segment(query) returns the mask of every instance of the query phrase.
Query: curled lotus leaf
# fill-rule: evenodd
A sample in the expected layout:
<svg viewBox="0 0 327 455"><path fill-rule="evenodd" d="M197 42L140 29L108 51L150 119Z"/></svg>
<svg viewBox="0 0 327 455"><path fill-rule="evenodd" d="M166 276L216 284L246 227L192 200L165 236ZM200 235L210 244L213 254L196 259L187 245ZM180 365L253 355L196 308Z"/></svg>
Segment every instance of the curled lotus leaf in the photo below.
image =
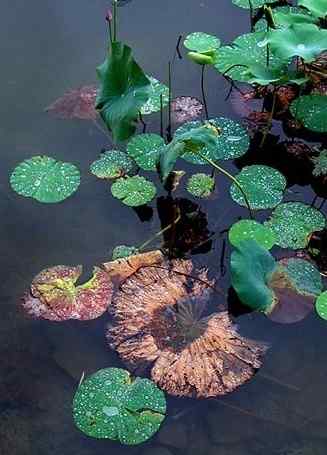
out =
<svg viewBox="0 0 327 455"><path fill-rule="evenodd" d="M139 176L134 176L132 177L120 178L114 182L111 188L112 195L126 205L133 207L141 206L146 204L154 198L156 194L156 189L153 183L143 177Z"/></svg>
<svg viewBox="0 0 327 455"><path fill-rule="evenodd" d="M215 36L206 33L200 32L196 32L189 34L186 38L184 42L184 46L188 49L200 53L208 53L213 52L220 47L220 40Z"/></svg>
<svg viewBox="0 0 327 455"><path fill-rule="evenodd" d="M282 201L287 182L284 176L277 170L271 167L263 165L252 165L244 167L236 177L247 197L251 208L255 210L272 208L277 206ZM233 200L243 206L247 206L242 193L237 186L233 183L230 189L230 193Z"/></svg>
<svg viewBox="0 0 327 455"><path fill-rule="evenodd" d="M125 370L117 368L107 368L98 371L81 382L73 399L73 415L76 426L88 436L99 439L107 439L116 440L123 444L132 445L143 443L154 435L159 429L165 417L166 409L166 400L164 394L150 379L134 378Z"/></svg>
<svg viewBox="0 0 327 455"><path fill-rule="evenodd" d="M90 172L100 179L116 179L128 175L136 175L138 167L135 162L125 153L120 151L114 150L109 150L111 151L106 151L100 155L100 158L92 163L90 167Z"/></svg>
<svg viewBox="0 0 327 455"><path fill-rule="evenodd" d="M264 223L276 234L276 244L283 248L299 249L304 248L308 245L310 234L315 231L323 230L326 224L325 216L315 208L300 202L288 202L279 205L273 212L270 219Z"/></svg>
<svg viewBox="0 0 327 455"><path fill-rule="evenodd" d="M182 123L186 122L191 121L197 118L202 114L203 110L203 104L197 98L188 96L181 96L176 98L172 101L171 106L173 120L177 123Z"/></svg>
<svg viewBox="0 0 327 455"><path fill-rule="evenodd" d="M234 223L229 231L229 240L232 245L236 247L241 241L253 239L260 245L265 248L269 250L275 245L276 241L276 237L274 231L258 222L254 220L243 219L235 223Z"/></svg>
<svg viewBox="0 0 327 455"><path fill-rule="evenodd" d="M321 133L327 132L327 96L323 95L315 94L305 95L299 97L293 101L290 107L290 110L295 119L299 120L304 126L312 131L316 132Z"/></svg>
<svg viewBox="0 0 327 455"><path fill-rule="evenodd" d="M53 113L56 117L64 119L72 119L95 120L97 116L97 113L95 109L95 104L97 93L97 87L93 85L85 86L67 92L61 97L55 101L45 109L48 112Z"/></svg>
<svg viewBox="0 0 327 455"><path fill-rule="evenodd" d="M149 97L147 101L141 108L141 114L146 115L157 112L160 112L161 108L161 96L162 98L162 107L168 106L169 100L169 88L164 84L163 84L155 78L151 76L147 76L150 82L149 93Z"/></svg>
<svg viewBox="0 0 327 455"><path fill-rule="evenodd" d="M327 320L327 291L323 291L318 297L316 301L315 307L317 313L322 319Z"/></svg>
<svg viewBox="0 0 327 455"><path fill-rule="evenodd" d="M46 319L54 321L61 321L70 319L89 320L97 318L103 314L106 310L111 301L113 290L113 286L106 272L96 267L94 269L93 276L89 281L76 287L76 283L82 272L82 266L73 267L61 265L42 270L33 280L29 290L25 295L23 299L23 308L29 316L39 319Z"/></svg>
<svg viewBox="0 0 327 455"><path fill-rule="evenodd" d="M54 203L62 201L74 193L78 188L80 184L80 172L74 164L57 161L53 158L46 156L35 156L22 162L14 169L10 178L10 182L12 189L22 196L30 197L40 202L47 203Z"/></svg>
<svg viewBox="0 0 327 455"><path fill-rule="evenodd" d="M151 133L147 134L148 133L134 136L130 141L127 146L127 151L128 155L132 157L139 166L141 168L144 170L155 171L158 163L160 154L160 150L165 144L165 143L162 137L156 134Z"/></svg>
<svg viewBox="0 0 327 455"><path fill-rule="evenodd" d="M111 347L116 349L123 361L131 371L140 371L149 370L152 378L163 391L176 396L201 397L210 397L224 395L231 392L251 378L262 363L263 355L267 348L265 344L242 337L237 331L227 312L209 314L207 304L214 284L208 280L206 272L193 270L192 262L179 260L171 263L164 262L153 267L142 267L121 284L112 309L113 323L108 327L107 338Z"/></svg>
<svg viewBox="0 0 327 455"><path fill-rule="evenodd" d="M323 18L327 16L327 11L326 4L325 0L298 0L298 5L303 7L307 9L315 16L319 18Z"/></svg>
<svg viewBox="0 0 327 455"><path fill-rule="evenodd" d="M119 245L113 249L112 258L113 261L118 260L116 259L126 258L139 253L139 249L133 246Z"/></svg>
<svg viewBox="0 0 327 455"><path fill-rule="evenodd" d="M206 198L210 196L213 191L215 186L215 182L214 178L209 175L202 173L198 173L191 176L188 180L186 188L189 193L196 197L202 198Z"/></svg>

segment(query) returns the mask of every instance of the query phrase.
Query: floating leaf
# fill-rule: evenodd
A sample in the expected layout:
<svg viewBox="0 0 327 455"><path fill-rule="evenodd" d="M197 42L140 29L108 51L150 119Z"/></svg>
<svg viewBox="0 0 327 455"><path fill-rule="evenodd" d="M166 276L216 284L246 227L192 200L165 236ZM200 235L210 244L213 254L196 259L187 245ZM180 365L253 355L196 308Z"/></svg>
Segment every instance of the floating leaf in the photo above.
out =
<svg viewBox="0 0 327 455"><path fill-rule="evenodd" d="M191 176L188 180L186 188L189 193L196 197L202 198L206 198L210 196L215 186L215 182L214 178L209 175L203 173L199 173Z"/></svg>
<svg viewBox="0 0 327 455"><path fill-rule="evenodd" d="M268 166L260 165L245 166L236 177L247 197L252 208L256 210L272 208L278 205L282 201L287 182L284 176L277 170ZM237 186L233 183L230 189L230 194L234 201L243 206L247 206L242 193Z"/></svg>
<svg viewBox="0 0 327 455"><path fill-rule="evenodd" d="M70 163L61 162L47 156L35 156L20 163L14 170L10 178L10 182L12 189L22 196L33 198L40 202L49 203L54 203L62 201L74 193L78 188L80 184L80 173L77 167Z"/></svg>
<svg viewBox="0 0 327 455"><path fill-rule="evenodd" d="M324 291L324 292L320 294L316 302L316 303L315 307L318 314L322 319L327 320L327 291Z"/></svg>
<svg viewBox="0 0 327 455"><path fill-rule="evenodd" d="M265 222L266 226L273 230L276 236L276 244L283 248L301 249L307 246L309 240L309 236L312 232L324 229L326 222L324 215L316 209L306 204L299 202L288 202L279 205L274 211L269 221Z"/></svg>
<svg viewBox="0 0 327 455"><path fill-rule="evenodd" d="M142 443L150 438L158 431L166 413L166 402L164 394L150 379L132 378L127 371L117 368L108 368L99 371L82 381L76 392L73 402L73 415L76 426L87 435L95 438L117 440L123 444L134 445Z"/></svg>
<svg viewBox="0 0 327 455"><path fill-rule="evenodd" d="M293 101L290 107L291 112L294 117L298 120L307 128L311 130L320 133L327 132L327 96L316 94L312 95L305 95L301 96Z"/></svg>
<svg viewBox="0 0 327 455"><path fill-rule="evenodd" d="M253 9L259 8L265 5L270 3L274 3L274 1L264 0L232 0L235 5L240 7L243 8L248 9L255 8Z"/></svg>
<svg viewBox="0 0 327 455"><path fill-rule="evenodd" d="M298 5L306 8L314 15L319 18L319 17L323 18L326 17L327 13L326 3L325 0L298 0Z"/></svg>
<svg viewBox="0 0 327 455"><path fill-rule="evenodd" d="M276 24L278 28L286 28L290 26L295 24L312 23L316 23L317 19L308 12L299 7L285 6L273 8L273 16ZM266 20L262 17L255 25L255 31L267 31L267 24Z"/></svg>
<svg viewBox="0 0 327 455"><path fill-rule="evenodd" d="M161 103L160 99L162 94L162 106L164 107L168 105L169 101L169 88L165 85L160 82L152 76L147 76L150 81L149 94L149 98L147 102L141 107L141 114L146 115L156 112L159 112L161 109Z"/></svg>
<svg viewBox="0 0 327 455"><path fill-rule="evenodd" d="M113 42L111 48L111 52L103 64L97 68L98 77L101 83L101 88L96 103L96 108L100 113L109 130L112 131L114 142L127 140L136 131L135 123L138 118L140 109L149 100L150 82L142 70L135 61L133 57L131 48L124 44L119 42Z"/></svg>
<svg viewBox="0 0 327 455"><path fill-rule="evenodd" d="M233 224L229 232L229 240L232 245L236 247L238 246L240 242L251 239L256 241L259 245L269 250L275 245L276 241L276 237L273 231L269 228L253 220L243 219Z"/></svg>
<svg viewBox="0 0 327 455"><path fill-rule="evenodd" d="M63 119L72 119L95 120L97 116L97 113L95 109L95 105L97 93L97 89L96 86L90 85L91 86L86 86L66 92L62 97L55 101L45 109L48 112L52 113L56 116Z"/></svg>
<svg viewBox="0 0 327 455"><path fill-rule="evenodd" d="M189 34L186 38L184 42L184 46L188 49L200 53L209 53L216 50L220 47L220 40L215 36L201 32L196 32Z"/></svg>
<svg viewBox="0 0 327 455"><path fill-rule="evenodd" d="M134 177L121 178L115 181L111 188L112 195L126 205L134 207L143 205L151 201L155 197L156 193L156 189L153 183L143 177L139 176L132 176Z"/></svg>
<svg viewBox="0 0 327 455"><path fill-rule="evenodd" d="M313 175L316 176L327 176L327 150L321 150L318 156L312 157L311 160L313 162L314 166Z"/></svg>
<svg viewBox="0 0 327 455"><path fill-rule="evenodd" d="M118 259L125 258L138 254L139 252L138 248L137 248L133 246L119 245L113 249L112 255L112 259L113 261Z"/></svg>
<svg viewBox="0 0 327 455"><path fill-rule="evenodd" d="M127 146L127 152L136 162L142 169L147 170L151 170L155 171L157 168L160 152L161 147L165 146L165 143L162 137L156 134L141 134L133 137L130 141Z"/></svg>
<svg viewBox="0 0 327 455"><path fill-rule="evenodd" d="M182 96L174 99L171 104L171 107L173 119L176 123L182 123L193 120L200 116L203 110L203 105L197 98L188 96Z"/></svg>
<svg viewBox="0 0 327 455"><path fill-rule="evenodd" d="M119 178L126 175L135 175L137 171L137 167L134 161L125 153L120 151L114 150L109 150L111 151L106 151L100 155L100 158L92 163L90 167L90 172L99 178L104 179L114 179Z"/></svg>
<svg viewBox="0 0 327 455"><path fill-rule="evenodd" d="M88 281L82 285L76 286L76 282L82 273L82 266L72 267L60 265L41 271L33 280L29 292L26 293L23 300L23 307L29 316L39 319L46 319L56 321L61 321L71 319L89 320L97 318L103 314L106 310L111 301L113 290L113 286L106 272L96 267L94 268L93 277Z"/></svg>

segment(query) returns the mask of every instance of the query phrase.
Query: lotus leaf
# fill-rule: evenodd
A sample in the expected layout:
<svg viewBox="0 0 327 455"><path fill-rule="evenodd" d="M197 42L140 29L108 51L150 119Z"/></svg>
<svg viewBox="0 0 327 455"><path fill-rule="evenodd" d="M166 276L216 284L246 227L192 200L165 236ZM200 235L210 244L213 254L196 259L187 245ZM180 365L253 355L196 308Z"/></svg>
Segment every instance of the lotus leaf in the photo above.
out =
<svg viewBox="0 0 327 455"><path fill-rule="evenodd" d="M156 193L156 189L153 183L149 181L143 177L139 176L132 176L134 177L120 178L114 182L111 188L112 195L118 199L126 205L134 207L143 205L148 203L155 197Z"/></svg>
<svg viewBox="0 0 327 455"><path fill-rule="evenodd" d="M280 7L274 8L273 13L274 19L276 24L278 28L286 28L290 26L295 24L312 23L316 23L317 19L308 12L299 7L284 6ZM267 21L263 18L256 23L255 27L255 31L267 31Z"/></svg>
<svg viewBox="0 0 327 455"><path fill-rule="evenodd" d="M142 169L147 170L151 170L155 171L157 168L160 152L161 147L165 146L165 143L162 137L156 134L141 134L133 137L127 146L127 152L136 162Z"/></svg>
<svg viewBox="0 0 327 455"><path fill-rule="evenodd" d="M316 303L315 307L318 314L322 319L327 320L327 291L324 291L324 292L320 294L316 302Z"/></svg>
<svg viewBox="0 0 327 455"><path fill-rule="evenodd" d="M96 86L91 85L78 88L65 93L62 97L58 99L45 109L48 113L49 111L59 118L66 119L96 120L97 114L95 107L95 103L97 94L97 90Z"/></svg>
<svg viewBox="0 0 327 455"><path fill-rule="evenodd" d="M272 208L277 206L282 201L287 182L284 176L277 170L271 167L262 165L252 165L244 167L236 177L248 198L251 208L256 210ZM235 184L233 183L230 189L230 194L234 201L243 206L246 206L243 194Z"/></svg>
<svg viewBox="0 0 327 455"><path fill-rule="evenodd" d="M109 150L111 151L106 151L100 155L100 158L92 163L90 167L90 172L99 178L104 179L114 179L119 178L126 175L135 175L137 171L137 167L134 161L125 153L120 151L114 150Z"/></svg>
<svg viewBox="0 0 327 455"><path fill-rule="evenodd" d="M127 140L134 133L136 128L135 123L137 121L141 107L148 101L150 90L150 82L142 70L135 61L133 57L131 48L124 44L119 42L113 42L110 54L102 65L97 68L97 73L101 84L101 88L96 103L96 107L107 126L112 132L114 141L117 142Z"/></svg>
<svg viewBox="0 0 327 455"><path fill-rule="evenodd" d="M288 202L279 205L274 211L270 219L264 224L268 227L273 230L276 236L276 244L283 248L289 248L296 249L305 248L308 244L310 234L315 231L319 231L324 229L326 222L324 215L316 209L306 204L299 202Z"/></svg>
<svg viewBox="0 0 327 455"><path fill-rule="evenodd" d="M209 197L214 189L215 183L214 178L209 175L203 173L199 173L191 176L188 180L186 188L188 192L192 194L193 196L201 198L205 198Z"/></svg>
<svg viewBox="0 0 327 455"><path fill-rule="evenodd" d="M10 182L12 189L22 196L34 198L37 201L45 203L54 203L62 201L74 193L78 188L80 184L80 172L74 164L57 161L53 158L46 156L35 156L20 163L14 170L10 178Z"/></svg>
<svg viewBox="0 0 327 455"><path fill-rule="evenodd" d="M150 379L132 378L126 370L115 368L109 368L98 371L82 381L74 397L73 404L73 415L76 426L87 435L95 438L117 440L123 444L130 445L140 444L152 437L158 430L165 417L166 409L166 402L164 394Z"/></svg>
<svg viewBox="0 0 327 455"><path fill-rule="evenodd" d="M255 8L253 9L259 8L267 4L272 3L273 3L273 0L269 1L270 0L232 0L235 5L240 7L243 8L248 9Z"/></svg>
<svg viewBox="0 0 327 455"><path fill-rule="evenodd" d="M148 76L149 81L150 79L149 97L148 101L141 107L141 114L146 115L156 112L159 112L161 109L161 94L162 96L162 106L164 107L168 105L169 101L169 88L165 85L159 82L158 80L151 76Z"/></svg>
<svg viewBox="0 0 327 455"><path fill-rule="evenodd" d="M130 256L138 254L139 252L138 248L137 248L133 246L119 245L113 249L112 258L113 262L114 261L118 259L130 257Z"/></svg>
<svg viewBox="0 0 327 455"><path fill-rule="evenodd" d="M315 132L322 133L327 131L327 96L316 94L311 95L305 95L301 96L293 101L290 107L291 112L294 117L302 123L307 128Z"/></svg>
<svg viewBox="0 0 327 455"><path fill-rule="evenodd" d="M188 96L181 96L174 99L171 104L172 114L174 121L178 123L182 123L193 120L201 115L203 108L203 104L196 98Z"/></svg>
<svg viewBox="0 0 327 455"><path fill-rule="evenodd" d="M274 246L276 241L276 237L273 231L267 227L253 220L243 219L235 223L234 223L229 231L229 240L232 245L236 247L243 241L252 239L256 241L259 245L269 250Z"/></svg>
<svg viewBox="0 0 327 455"><path fill-rule="evenodd" d="M168 144L160 150L160 155L159 166L158 168L161 181L165 183L171 174L175 167L175 165L178 159L182 154L185 148L185 144L177 140L173 140Z"/></svg>
<svg viewBox="0 0 327 455"><path fill-rule="evenodd" d="M299 0L297 5L307 8L311 13L317 17L321 17L322 18L326 17L327 13L326 2L325 0Z"/></svg>
<svg viewBox="0 0 327 455"><path fill-rule="evenodd" d="M316 176L326 176L327 174L327 150L321 150L318 156L314 157L311 159L314 165L313 175Z"/></svg>
<svg viewBox="0 0 327 455"><path fill-rule="evenodd" d="M220 47L220 40L215 36L211 35L201 32L196 32L189 34L186 38L184 42L184 46L188 49L200 53L204 53L204 54L208 53L213 52Z"/></svg>

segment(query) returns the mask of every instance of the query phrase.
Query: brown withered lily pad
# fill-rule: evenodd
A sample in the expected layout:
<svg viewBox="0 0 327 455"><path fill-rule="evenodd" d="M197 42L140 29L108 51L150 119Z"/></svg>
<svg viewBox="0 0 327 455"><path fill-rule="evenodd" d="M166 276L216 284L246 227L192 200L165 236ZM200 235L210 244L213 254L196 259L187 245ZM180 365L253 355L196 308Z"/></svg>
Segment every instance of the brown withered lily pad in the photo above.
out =
<svg viewBox="0 0 327 455"><path fill-rule="evenodd" d="M52 113L57 117L63 119L71 119L94 120L96 119L97 115L95 108L95 102L97 94L97 88L93 84L88 86L84 86L67 92L61 97L48 106L45 110Z"/></svg>
<svg viewBox="0 0 327 455"><path fill-rule="evenodd" d="M135 372L150 372L151 378L165 391L172 395L191 397L210 397L228 394L250 379L261 365L266 346L262 343L247 339L239 335L227 312L209 313L208 302L215 283L209 281L205 270L199 271L194 270L192 261L177 260L169 263L141 268L122 283L110 307L114 322L108 327L107 336L109 345L116 350L129 369Z"/></svg>
<svg viewBox="0 0 327 455"><path fill-rule="evenodd" d="M72 267L60 265L49 268L42 271L33 279L29 292L26 293L23 299L23 308L29 316L39 319L46 319L54 321L61 321L70 319L89 320L94 319L102 315L106 310L111 300L113 290L113 286L107 273L99 268L95 267L93 277L87 282L76 287L76 283L82 272L82 266Z"/></svg>
<svg viewBox="0 0 327 455"><path fill-rule="evenodd" d="M193 120L199 117L203 110L203 105L200 100L194 97L186 96L181 96L174 99L171 104L173 120L177 123L182 123Z"/></svg>

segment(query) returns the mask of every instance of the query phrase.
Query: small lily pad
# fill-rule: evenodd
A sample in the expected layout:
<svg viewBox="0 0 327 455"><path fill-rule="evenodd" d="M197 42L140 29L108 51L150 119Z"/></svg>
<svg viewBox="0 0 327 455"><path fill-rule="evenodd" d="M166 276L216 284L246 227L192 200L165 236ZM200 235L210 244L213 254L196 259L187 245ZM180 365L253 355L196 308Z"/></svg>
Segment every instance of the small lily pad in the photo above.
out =
<svg viewBox="0 0 327 455"><path fill-rule="evenodd" d="M73 415L76 426L86 435L99 439L105 439L118 440L121 444L132 445L140 444L152 437L159 429L165 417L166 409L166 402L164 394L150 379L132 378L126 370L115 368L108 368L99 371L82 381L76 392L73 402Z"/></svg>
<svg viewBox="0 0 327 455"><path fill-rule="evenodd" d="M291 112L294 117L298 120L307 128L313 131L320 133L327 132L327 96L316 94L311 95L305 95L301 96L293 101L290 107Z"/></svg>
<svg viewBox="0 0 327 455"><path fill-rule="evenodd" d="M247 197L251 208L256 210L272 208L277 206L282 201L287 182L284 176L277 170L271 167L262 165L253 165L244 167L240 173L236 177ZM233 200L243 206L247 206L242 193L237 186L233 183L230 189L230 193Z"/></svg>
<svg viewBox="0 0 327 455"><path fill-rule="evenodd" d="M112 195L126 205L134 207L144 205L151 201L155 197L156 193L156 189L153 183L143 177L139 176L132 176L134 177L120 178L114 182L111 188Z"/></svg>
<svg viewBox="0 0 327 455"><path fill-rule="evenodd" d="M161 147L165 145L165 143L162 137L156 134L141 134L133 137L127 146L127 152L129 156L131 156L142 169L156 171L160 153Z"/></svg>
<svg viewBox="0 0 327 455"><path fill-rule="evenodd" d="M215 36L206 33L200 32L196 32L189 34L186 38L184 42L184 46L188 49L200 53L206 53L214 51L220 47L220 40Z"/></svg>
<svg viewBox="0 0 327 455"><path fill-rule="evenodd" d="M209 175L203 173L199 173L191 176L188 180L186 188L189 193L196 197L202 198L206 198L210 196L215 186L215 182L214 178Z"/></svg>
<svg viewBox="0 0 327 455"><path fill-rule="evenodd" d="M321 293L316 301L316 310L318 314L322 319L327 320L327 291L323 291L325 292Z"/></svg>
<svg viewBox="0 0 327 455"><path fill-rule="evenodd" d="M162 94L162 103L163 107L167 106L169 102L169 88L153 77L151 76L147 76L150 81L150 85L148 93L149 97L147 102L141 107L141 114L146 115L157 112L160 112L161 108L161 103L160 98Z"/></svg>
<svg viewBox="0 0 327 455"><path fill-rule="evenodd" d="M311 158L311 160L314 165L313 175L318 177L319 176L327 176L327 150L320 150L318 156Z"/></svg>
<svg viewBox="0 0 327 455"><path fill-rule="evenodd" d="M47 203L54 203L62 201L74 193L78 188L80 184L80 172L74 164L57 161L53 158L46 156L35 156L25 160L15 168L10 178L10 182L12 189L22 196L33 198L40 202Z"/></svg>
<svg viewBox="0 0 327 455"><path fill-rule="evenodd" d="M274 211L270 219L264 224L268 227L273 230L276 236L276 244L283 248L299 249L304 248L308 245L309 235L313 232L323 230L326 224L326 220L323 214L316 209L306 204L299 202L288 202L279 205Z"/></svg>
<svg viewBox="0 0 327 455"><path fill-rule="evenodd" d="M267 227L258 222L251 220L243 219L233 224L233 225L229 231L229 242L234 246L238 246L241 241L253 239L260 245L265 248L269 250L275 245L276 241L276 237L273 231Z"/></svg>
<svg viewBox="0 0 327 455"><path fill-rule="evenodd" d="M90 172L97 177L103 179L114 179L119 178L126 175L135 175L137 171L137 167L134 161L125 153L120 151L115 150L106 151L101 154L100 158L92 163L90 167Z"/></svg>
<svg viewBox="0 0 327 455"><path fill-rule="evenodd" d="M112 255L112 259L113 261L117 259L126 258L139 253L139 249L133 246L119 245L113 249Z"/></svg>

